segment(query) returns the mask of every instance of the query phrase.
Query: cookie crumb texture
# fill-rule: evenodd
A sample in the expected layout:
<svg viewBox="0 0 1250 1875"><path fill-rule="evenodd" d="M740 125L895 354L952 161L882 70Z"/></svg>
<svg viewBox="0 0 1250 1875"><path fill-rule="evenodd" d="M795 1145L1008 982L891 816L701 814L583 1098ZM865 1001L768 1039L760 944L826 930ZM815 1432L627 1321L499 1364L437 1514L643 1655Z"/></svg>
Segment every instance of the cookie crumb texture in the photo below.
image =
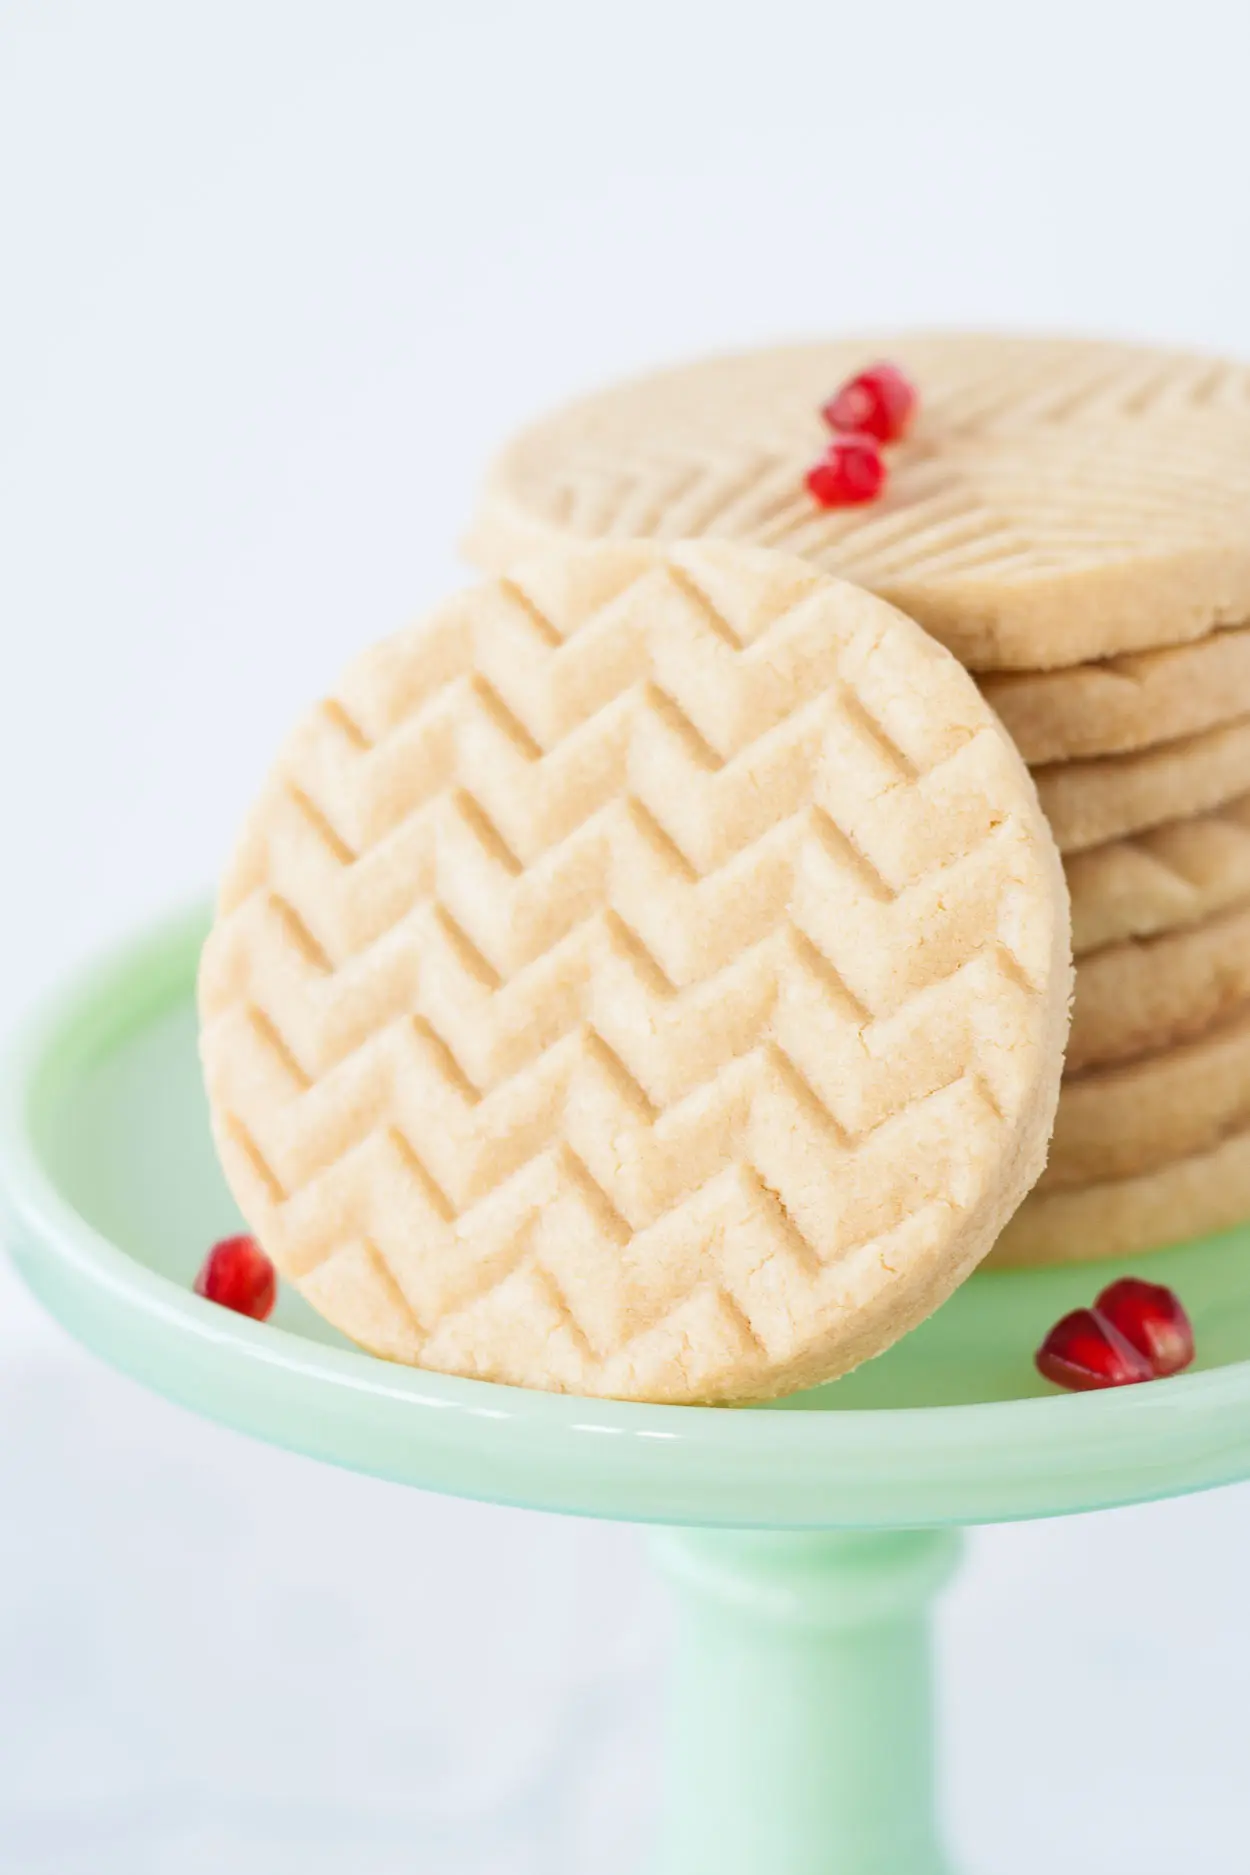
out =
<svg viewBox="0 0 1250 1875"><path fill-rule="evenodd" d="M725 544L611 545L561 552L455 598L426 622L367 652L293 734L242 833L201 968L202 1053L219 1155L245 1216L284 1274L340 1329L376 1354L460 1375L586 1394L678 1402L762 1399L836 1376L883 1349L934 1309L980 1260L1041 1170L1056 1100L1071 981L1063 872L1028 775L991 712L953 659L892 608L793 559Z"/></svg>

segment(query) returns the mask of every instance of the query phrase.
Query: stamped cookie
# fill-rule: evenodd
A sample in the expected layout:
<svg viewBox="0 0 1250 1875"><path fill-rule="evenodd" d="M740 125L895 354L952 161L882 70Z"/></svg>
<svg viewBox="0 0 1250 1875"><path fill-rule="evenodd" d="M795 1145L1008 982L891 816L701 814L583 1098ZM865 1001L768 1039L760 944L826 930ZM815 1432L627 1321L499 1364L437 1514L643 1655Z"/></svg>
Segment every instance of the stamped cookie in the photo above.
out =
<svg viewBox="0 0 1250 1875"><path fill-rule="evenodd" d="M976 1266L1042 1167L1057 1091L1070 981L1063 873L1026 769L964 671L920 630L883 603L787 557L710 543L564 550L459 596L422 624L364 654L290 738L243 831L201 965L202 1052L215 1138L242 1211L283 1272L342 1331L376 1353L459 1375L588 1394L679 1402L763 1398L842 1373L887 1346L929 1313Z"/></svg>
<svg viewBox="0 0 1250 1875"><path fill-rule="evenodd" d="M1151 938L1110 945L1078 961L1072 1023L1065 1064L1069 1073L1162 1050L1215 1024L1242 1003L1250 1001L1250 904L1243 904L1203 922Z"/></svg>
<svg viewBox="0 0 1250 1875"><path fill-rule="evenodd" d="M1055 764L1033 770L1040 798L1058 844L1065 856L1218 807L1250 791L1250 716L1196 734L1131 754Z"/></svg>
<svg viewBox="0 0 1250 1875"><path fill-rule="evenodd" d="M1250 625L1213 632L1195 642L1055 670L984 673L979 684L1027 762L1037 765L1136 750L1194 734L1250 712Z"/></svg>
<svg viewBox="0 0 1250 1875"><path fill-rule="evenodd" d="M1138 1175L1170 1160L1211 1149L1223 1136L1250 1127L1250 1007L1244 1004L1226 1020L1176 1047L1113 1067L1094 1069L1064 1079L1048 1165L1038 1188L1055 1189Z"/></svg>
<svg viewBox="0 0 1250 1875"><path fill-rule="evenodd" d="M1218 626L1250 620L1250 368L1206 357L1108 342L1019 336L877 335L702 361L609 389L536 422L503 450L486 479L465 549L478 564L498 573L546 544L609 537L677 538L711 535L783 549L878 592L920 621L974 670L1050 668L1203 637ZM898 362L919 391L919 414L905 440L892 449L887 492L861 507L822 510L803 482L828 438L818 412L840 382L882 355Z"/></svg>
<svg viewBox="0 0 1250 1875"><path fill-rule="evenodd" d="M1161 826L1133 837L1068 856L1064 864L1071 896L1074 950L1078 956L1130 938L1144 938L1200 922L1250 899L1250 794L1206 814Z"/></svg>
<svg viewBox="0 0 1250 1875"><path fill-rule="evenodd" d="M1158 1249L1240 1225L1250 1216L1250 1130L1226 1137L1208 1151L1167 1163L1138 1176L1075 1189L1032 1192L1006 1227L986 1267L1020 1267L1092 1260Z"/></svg>

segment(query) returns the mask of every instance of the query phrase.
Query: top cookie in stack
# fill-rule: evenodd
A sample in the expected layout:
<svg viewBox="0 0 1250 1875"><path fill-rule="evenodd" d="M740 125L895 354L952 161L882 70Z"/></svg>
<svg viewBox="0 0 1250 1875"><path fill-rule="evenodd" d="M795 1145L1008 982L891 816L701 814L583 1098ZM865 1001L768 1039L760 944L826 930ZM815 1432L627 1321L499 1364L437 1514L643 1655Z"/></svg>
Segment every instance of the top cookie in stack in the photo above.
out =
<svg viewBox="0 0 1250 1875"><path fill-rule="evenodd" d="M1003 1260L1034 1261L1115 1254L1221 1227L1250 1214L1250 367L1179 352L1084 340L938 335L858 339L709 360L610 390L542 420L507 446L488 477L467 546L472 559L503 573L541 544L574 539L712 535L786 549L876 591L926 626L973 670L1032 768L1069 874L1078 965L1074 1028L1049 1169L995 1253ZM840 383L884 355L901 367L920 394L917 418L893 452L886 492L868 505L826 510L813 501L804 477L826 440L820 409Z"/></svg>

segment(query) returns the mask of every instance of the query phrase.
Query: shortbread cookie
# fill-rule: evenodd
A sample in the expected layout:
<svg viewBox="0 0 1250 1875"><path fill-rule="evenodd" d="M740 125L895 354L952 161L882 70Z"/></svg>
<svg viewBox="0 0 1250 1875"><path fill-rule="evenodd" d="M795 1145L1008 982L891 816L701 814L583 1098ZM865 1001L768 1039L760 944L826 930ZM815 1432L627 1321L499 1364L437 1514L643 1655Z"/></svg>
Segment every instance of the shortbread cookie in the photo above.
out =
<svg viewBox="0 0 1250 1875"><path fill-rule="evenodd" d="M465 549L478 564L499 573L543 545L592 538L717 536L784 549L876 591L920 621L973 669L1045 669L1198 638L1250 617L1250 368L1206 357L1108 342L1016 336L878 335L702 361L607 390L538 421L506 447L488 474ZM910 434L892 451L886 494L860 507L822 510L804 485L804 475L829 440L819 410L842 380L884 355L900 364L918 388L919 412Z"/></svg>
<svg viewBox="0 0 1250 1875"><path fill-rule="evenodd" d="M1041 801L1061 851L1068 855L1218 807L1250 791L1250 716L1200 733L1130 754L1050 765L1033 770Z"/></svg>
<svg viewBox="0 0 1250 1875"><path fill-rule="evenodd" d="M1074 951L1079 955L1131 938L1144 938L1200 922L1250 898L1250 798L1247 794L1207 814L1170 824L1066 858L1065 866L1072 902Z"/></svg>
<svg viewBox="0 0 1250 1875"><path fill-rule="evenodd" d="M1055 1105L1070 982L1063 874L1025 767L964 671L906 618L798 561L727 544L609 546L558 553L455 599L426 623L366 653L291 738L245 828L202 959L202 1050L215 1135L233 1193L280 1268L333 1323L374 1352L455 1374L551 1389L670 1402L757 1399L832 1377L877 1353L925 1317L976 1265L1041 1169Z"/></svg>
<svg viewBox="0 0 1250 1875"><path fill-rule="evenodd" d="M1250 713L1250 625L1215 631L1194 642L1055 670L985 673L979 682L983 693L997 712L1027 762L1037 765L1136 750L1193 734Z"/></svg>
<svg viewBox="0 0 1250 1875"><path fill-rule="evenodd" d="M1214 1025L1250 997L1250 905L1244 904L1202 923L1144 940L1132 940L1104 948L1078 961L1072 1023L1065 1068L1070 1075L1084 1069L1163 1050Z"/></svg>
<svg viewBox="0 0 1250 1875"><path fill-rule="evenodd" d="M1052 1190L1135 1176L1176 1158L1204 1151L1232 1132L1250 1128L1250 1006L1243 1004L1231 1017L1179 1046L1123 1064L1064 1077L1049 1161L1039 1187Z"/></svg>
<svg viewBox="0 0 1250 1875"><path fill-rule="evenodd" d="M1004 1230L986 1266L990 1268L1032 1266L1099 1259L1160 1249L1240 1225L1250 1218L1250 1130L1232 1135L1205 1152L1173 1161L1135 1177L1070 1190L1034 1191Z"/></svg>

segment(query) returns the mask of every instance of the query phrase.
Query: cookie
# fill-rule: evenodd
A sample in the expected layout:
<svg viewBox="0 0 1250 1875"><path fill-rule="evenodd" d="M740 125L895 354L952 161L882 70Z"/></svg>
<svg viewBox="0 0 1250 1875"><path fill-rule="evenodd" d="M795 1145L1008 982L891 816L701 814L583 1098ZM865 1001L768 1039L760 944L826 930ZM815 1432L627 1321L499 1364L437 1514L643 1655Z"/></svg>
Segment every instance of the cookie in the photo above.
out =
<svg viewBox="0 0 1250 1875"><path fill-rule="evenodd" d="M1178 1046L1123 1064L1064 1077L1048 1164L1038 1187L1049 1190L1135 1176L1171 1160L1208 1150L1228 1134L1250 1127L1250 1006L1243 1004L1229 1018Z"/></svg>
<svg viewBox="0 0 1250 1875"><path fill-rule="evenodd" d="M1165 1164L1134 1177L1074 1189L1031 1193L1006 1227L988 1262L989 1269L1093 1260L1160 1249L1240 1225L1250 1216L1250 1130L1224 1138L1209 1150Z"/></svg>
<svg viewBox="0 0 1250 1875"><path fill-rule="evenodd" d="M1250 796L1246 794L1206 814L1164 825L1127 839L1068 856L1064 864L1071 896L1074 951L1079 955L1132 938L1145 938L1200 922L1250 898Z"/></svg>
<svg viewBox="0 0 1250 1875"><path fill-rule="evenodd" d="M1166 647L1057 670L985 673L980 680L981 691L997 712L1027 762L1037 765L1136 750L1196 733L1250 712L1250 625L1216 631L1191 644Z"/></svg>
<svg viewBox="0 0 1250 1875"><path fill-rule="evenodd" d="M1163 1050L1215 1024L1250 997L1250 905L1243 904L1206 921L1149 939L1113 944L1078 961L1072 1023L1066 1057L1067 1073Z"/></svg>
<svg viewBox="0 0 1250 1875"><path fill-rule="evenodd" d="M1212 358L1109 342L1020 336L882 334L705 360L608 389L536 422L507 446L488 473L465 546L471 560L498 573L543 545L596 538L717 536L795 552L894 601L976 670L1052 668L1201 638L1220 625L1250 621L1250 368ZM840 382L882 355L899 363L918 388L920 412L907 438L890 452L889 484L882 498L855 508L821 509L804 486L804 475L829 440L819 410Z"/></svg>
<svg viewBox="0 0 1250 1875"><path fill-rule="evenodd" d="M875 1354L924 1318L979 1261L1042 1166L1057 1090L1070 980L1063 872L1024 765L964 671L913 624L879 601L790 559L722 543L610 546L561 552L459 596L425 623L367 652L291 737L245 826L201 965L202 1056L219 1156L245 1216L286 1276L340 1329L376 1353L462 1376L590 1394L680 1402L763 1398L834 1376Z"/></svg>
<svg viewBox="0 0 1250 1875"><path fill-rule="evenodd" d="M1054 764L1033 770L1041 802L1061 851L1068 855L1215 808L1250 791L1250 716L1193 735L1130 754Z"/></svg>

